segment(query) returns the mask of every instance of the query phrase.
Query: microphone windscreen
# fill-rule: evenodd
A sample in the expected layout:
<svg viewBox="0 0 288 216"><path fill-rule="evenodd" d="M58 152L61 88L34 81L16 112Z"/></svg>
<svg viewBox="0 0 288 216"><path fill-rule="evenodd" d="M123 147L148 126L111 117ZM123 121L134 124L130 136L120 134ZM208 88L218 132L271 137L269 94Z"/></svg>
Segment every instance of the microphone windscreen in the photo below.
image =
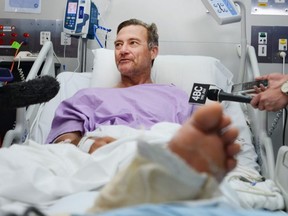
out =
<svg viewBox="0 0 288 216"><path fill-rule="evenodd" d="M26 81L22 82L10 83L1 87L0 88L0 109L12 109L29 106L29 105L41 103L46 102L55 97L58 92L60 88L59 82L53 77L47 75L41 77Z"/></svg>
<svg viewBox="0 0 288 216"><path fill-rule="evenodd" d="M218 101L219 100L218 93L219 95L219 90L217 89L212 89L208 90L208 91L207 95L208 99L215 101Z"/></svg>

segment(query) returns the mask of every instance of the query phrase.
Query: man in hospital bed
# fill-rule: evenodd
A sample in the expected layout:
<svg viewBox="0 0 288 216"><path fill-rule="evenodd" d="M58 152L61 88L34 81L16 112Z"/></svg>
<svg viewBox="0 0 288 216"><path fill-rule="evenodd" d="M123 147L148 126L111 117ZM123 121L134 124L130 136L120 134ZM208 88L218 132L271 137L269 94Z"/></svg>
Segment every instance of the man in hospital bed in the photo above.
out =
<svg viewBox="0 0 288 216"><path fill-rule="evenodd" d="M113 88L97 88L81 90L72 97L62 102L56 111L52 124L52 128L47 139L47 143L70 143L75 145L83 151L92 153L101 146L106 145L115 141L115 137L107 136L91 136L85 135L103 125L123 125L138 129L141 128L148 129L157 122L171 122L183 124L185 120L189 118L193 110L193 106L188 103L188 95L174 85L165 85L153 84L151 78L151 70L153 62L158 53L158 36L157 29L155 24L148 25L136 19L132 19L123 22L118 26L117 35L115 42L115 59L116 65L121 75L121 81ZM217 168L218 180L222 179L226 172L221 173ZM185 152L180 152L176 152L186 158L188 157ZM248 159L253 162L256 164L255 155ZM249 175L259 179L259 175L253 173ZM196 160L199 164L203 164L192 156L190 160ZM249 158L248 154L243 156ZM203 163L205 169L205 163Z"/></svg>
<svg viewBox="0 0 288 216"><path fill-rule="evenodd" d="M98 147L114 140L112 137L81 139L86 132L95 130L99 125L126 125L135 128L149 128L156 123L165 121L182 124L191 114L191 105L188 104L188 95L177 87L171 84L167 85L153 84L151 78L151 70L154 60L158 53L158 37L157 28L155 24L148 25L136 19L131 19L120 24L117 30L117 37L115 41L115 59L117 67L121 74L121 81L113 88L93 88L81 90L72 97L62 102L56 111L55 116L52 123L52 127L47 139L47 143L69 142L76 145L84 151L91 153Z"/></svg>
<svg viewBox="0 0 288 216"><path fill-rule="evenodd" d="M48 144L46 149L55 154L55 158L49 159L51 164L47 164L49 168L57 178L64 176L62 168L55 167L53 163L56 158L57 154L61 155L61 151L65 153L61 147L73 144L85 152L92 153L96 160L104 158L99 152L109 151L109 145L117 145L116 137L108 135L99 137L87 135L97 127L100 131L111 124L126 126L130 128L143 129L137 140L136 151L140 156L135 158L127 169L117 175L103 190L91 211L100 211L147 202L158 203L179 200L186 200L210 198L218 195L218 184L216 180L221 181L227 172L234 168L236 164L234 157L239 150L239 146L234 143L237 133L234 128L229 128L230 120L222 116L222 111L218 103L202 109L191 119L184 123L190 116L193 109L187 102L188 95L172 85L154 85L150 79L151 67L158 53L158 35L154 25L148 26L155 34L150 34L146 28L146 24L142 25L136 20L130 20L120 25L115 43L115 58L117 66L121 74L121 82L106 95L100 89L90 90L83 90L61 104L58 109L47 142L62 143L57 145L60 151L50 148ZM159 130L160 126L156 122L172 122L184 125L170 142L163 143L157 147L145 139L152 135L144 130L151 128L151 132ZM31 188L45 191L30 197L30 203L38 203L53 199L55 195L49 196L40 182ZM111 112L110 121L101 116L88 117L97 108L90 105L95 104L103 104L108 95L113 104L109 107L105 106L97 111ZM162 180L157 182L153 180L151 185L146 185L147 181L144 177L141 185L137 176L148 177L153 169L157 173L156 178ZM141 102L139 106L135 103L128 105L125 115L119 117L114 115L119 113L125 100ZM61 163L67 164L70 169L75 164L84 160L71 157L71 166L65 160L70 158L61 158ZM71 191L70 185L79 185L79 179L69 179L69 183L66 180L67 190ZM168 132L172 135L180 128L170 123ZM98 183L92 182L94 188L101 186L109 181L105 177ZM89 167L82 171L78 170L73 172L73 176L81 176L85 171L89 171ZM110 169L104 165L98 169L100 175ZM252 168L256 168L256 156L251 156ZM136 117L132 113L136 110L134 106L142 112ZM137 197L128 197L123 195L131 194L132 188ZM114 201L109 199L111 192L118 197ZM251 157L243 153L243 142L237 140L241 145L243 157ZM124 146L117 155L122 154L126 157ZM123 167L116 163L116 171L110 173L118 173L118 169ZM59 194L65 194L65 188L63 184ZM168 148L176 154L172 154L163 149ZM143 192L151 193L149 197L143 196ZM98 173L94 170L90 175L94 176ZM138 94L135 96L129 96L130 92ZM89 188L89 183L80 188ZM129 144L129 151L135 147ZM17 193L16 200L20 198L20 193ZM186 163L181 160L175 155L179 155ZM135 169L140 172L134 176ZM37 159L38 163L47 163ZM85 102L89 101L87 105L83 108ZM101 118L101 122L97 122L97 118ZM56 187L50 185L47 189ZM85 155L77 155L86 158L89 162ZM105 144L105 148L98 148ZM123 98L128 93L128 98ZM34 167L29 163L29 168ZM121 128L115 128L121 132ZM4 158L4 152L0 159ZM126 186L128 187L120 187L116 185ZM148 187L138 188L144 185ZM150 97L145 99L146 94ZM94 92L98 98L94 97ZM44 185L48 182L44 180ZM159 186L159 190L154 190ZM60 175L55 174L59 171ZM28 199L24 196L23 200Z"/></svg>

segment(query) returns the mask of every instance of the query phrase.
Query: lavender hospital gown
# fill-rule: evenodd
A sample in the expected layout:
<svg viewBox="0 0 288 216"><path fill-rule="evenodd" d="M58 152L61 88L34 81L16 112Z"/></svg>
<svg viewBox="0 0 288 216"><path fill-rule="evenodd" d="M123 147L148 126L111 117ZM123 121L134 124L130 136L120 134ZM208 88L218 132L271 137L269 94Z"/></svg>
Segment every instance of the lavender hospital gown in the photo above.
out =
<svg viewBox="0 0 288 216"><path fill-rule="evenodd" d="M156 123L165 121L182 124L191 114L192 107L188 102L188 95L183 91L173 85L159 84L143 84L124 88L89 88L78 91L75 95L61 103L57 109L52 123L52 127L47 139L47 143L52 143L55 138L64 133L75 131L80 131L83 135L86 132L95 130L100 125L126 125L135 128L149 128Z"/></svg>

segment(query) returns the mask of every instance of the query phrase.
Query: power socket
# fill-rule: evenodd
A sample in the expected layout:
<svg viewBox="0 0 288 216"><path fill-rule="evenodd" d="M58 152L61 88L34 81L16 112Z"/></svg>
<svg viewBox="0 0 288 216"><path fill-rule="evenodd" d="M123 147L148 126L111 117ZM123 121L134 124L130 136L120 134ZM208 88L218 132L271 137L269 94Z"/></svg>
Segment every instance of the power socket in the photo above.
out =
<svg viewBox="0 0 288 216"><path fill-rule="evenodd" d="M278 40L278 50L281 51L287 51L287 39L286 38L282 38Z"/></svg>
<svg viewBox="0 0 288 216"><path fill-rule="evenodd" d="M51 41L51 32L49 31L41 31L40 34L40 45L42 45L47 41Z"/></svg>
<svg viewBox="0 0 288 216"><path fill-rule="evenodd" d="M267 36L267 32L259 32L258 35L258 44L267 44L268 41Z"/></svg>
<svg viewBox="0 0 288 216"><path fill-rule="evenodd" d="M266 57L267 55L267 45L258 45L258 56L261 57Z"/></svg>
<svg viewBox="0 0 288 216"><path fill-rule="evenodd" d="M61 45L71 45L71 37L66 34L67 33L61 32Z"/></svg>

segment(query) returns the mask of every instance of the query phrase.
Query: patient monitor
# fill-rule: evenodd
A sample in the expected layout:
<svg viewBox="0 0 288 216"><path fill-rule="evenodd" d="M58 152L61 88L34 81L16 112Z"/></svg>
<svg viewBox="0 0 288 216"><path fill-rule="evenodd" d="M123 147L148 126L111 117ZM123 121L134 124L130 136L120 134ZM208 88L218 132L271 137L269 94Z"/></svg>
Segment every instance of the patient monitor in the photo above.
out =
<svg viewBox="0 0 288 216"><path fill-rule="evenodd" d="M98 15L98 11L96 5L90 0L67 0L67 1L64 18L63 27L63 31L67 34L77 36L81 36L82 38L86 38L93 39L94 34L93 32L93 28L95 24L98 24L98 18L97 20Z"/></svg>
<svg viewBox="0 0 288 216"><path fill-rule="evenodd" d="M234 22L238 22L241 20L241 16L239 12L235 6L234 1L230 0L202 0L203 3L208 10L214 18L220 25Z"/></svg>

